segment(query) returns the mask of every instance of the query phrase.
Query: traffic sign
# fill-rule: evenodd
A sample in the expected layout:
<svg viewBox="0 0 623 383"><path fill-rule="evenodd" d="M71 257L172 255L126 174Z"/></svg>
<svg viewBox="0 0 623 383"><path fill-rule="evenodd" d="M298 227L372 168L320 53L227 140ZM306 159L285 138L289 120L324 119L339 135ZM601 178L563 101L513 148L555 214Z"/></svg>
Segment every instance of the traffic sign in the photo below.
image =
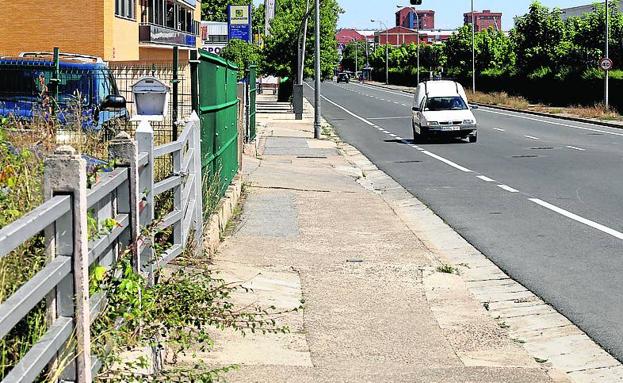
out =
<svg viewBox="0 0 623 383"><path fill-rule="evenodd" d="M602 58L599 63L599 65L602 70L607 71L611 70L613 67L613 61L609 58Z"/></svg>

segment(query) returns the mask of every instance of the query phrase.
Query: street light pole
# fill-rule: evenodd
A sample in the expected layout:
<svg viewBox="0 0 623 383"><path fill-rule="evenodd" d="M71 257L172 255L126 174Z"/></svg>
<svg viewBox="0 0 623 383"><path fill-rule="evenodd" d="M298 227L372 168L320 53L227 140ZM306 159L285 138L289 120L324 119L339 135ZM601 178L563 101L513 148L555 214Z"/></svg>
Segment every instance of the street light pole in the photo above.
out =
<svg viewBox="0 0 623 383"><path fill-rule="evenodd" d="M320 50L320 2L319 0L315 0L315 74L315 107L314 130L314 139L320 139L321 121L321 112L320 91L321 85Z"/></svg>
<svg viewBox="0 0 623 383"><path fill-rule="evenodd" d="M476 89L476 73L475 52L475 25L474 4L474 0L471 0L471 6L472 28L472 71L473 83L472 90L475 95Z"/></svg>
<svg viewBox="0 0 623 383"><path fill-rule="evenodd" d="M385 84L388 85L389 83L389 35L389 31L385 23L379 20L377 20L377 21L382 28L385 28L386 35L385 54L385 64L386 68L385 73L386 74L385 79ZM380 34L379 36L379 44L380 42ZM375 20L370 21L375 22Z"/></svg>
<svg viewBox="0 0 623 383"><path fill-rule="evenodd" d="M419 16L414 6L413 10L416 17L417 29L417 80L417 84L421 83L420 82L420 23Z"/></svg>
<svg viewBox="0 0 623 383"><path fill-rule="evenodd" d="M605 10L606 14L605 19L606 17L605 24L605 40L606 38L605 47L605 58L609 60L609 0L605 0ZM605 70L604 98L605 108L609 110L609 70Z"/></svg>

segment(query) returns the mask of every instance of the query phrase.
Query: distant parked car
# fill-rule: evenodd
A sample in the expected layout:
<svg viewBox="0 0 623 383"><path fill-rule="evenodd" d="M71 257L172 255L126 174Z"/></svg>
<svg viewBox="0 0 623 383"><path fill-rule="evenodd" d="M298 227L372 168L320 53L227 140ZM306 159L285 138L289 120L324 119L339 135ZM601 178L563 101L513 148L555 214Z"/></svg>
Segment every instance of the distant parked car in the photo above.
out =
<svg viewBox="0 0 623 383"><path fill-rule="evenodd" d="M342 82L349 83L350 79L348 74L346 73L339 73L337 77L337 83L338 83Z"/></svg>
<svg viewBox="0 0 623 383"><path fill-rule="evenodd" d="M30 120L36 117L51 118L51 110L59 110L55 117L62 124L72 121L71 108L79 105L82 115L81 121L84 129L100 130L120 121L128 120L125 98L120 95L114 78L107 65L101 58L83 55L62 53L59 58L59 77L57 83L53 80L54 76L53 54L48 52L25 52L16 57L0 57L0 116L11 116L19 120ZM58 93L58 99L54 99Z"/></svg>
<svg viewBox="0 0 623 383"><path fill-rule="evenodd" d="M466 138L471 142L477 142L477 122L471 110L478 107L468 105L467 96L461 84L453 81L427 81L419 84L416 90L412 112L412 123L414 139L425 139L433 135Z"/></svg>

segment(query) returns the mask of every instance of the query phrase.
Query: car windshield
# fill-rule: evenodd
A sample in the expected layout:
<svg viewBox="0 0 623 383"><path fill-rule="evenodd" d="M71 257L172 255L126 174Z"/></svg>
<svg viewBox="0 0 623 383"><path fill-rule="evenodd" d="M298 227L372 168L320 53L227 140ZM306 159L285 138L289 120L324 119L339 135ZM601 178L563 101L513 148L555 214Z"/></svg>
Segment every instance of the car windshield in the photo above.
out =
<svg viewBox="0 0 623 383"><path fill-rule="evenodd" d="M452 96L448 97L433 97L428 99L426 105L426 109L432 111L457 110L464 110L468 109L466 104L462 98L458 96Z"/></svg>
<svg viewBox="0 0 623 383"><path fill-rule="evenodd" d="M51 97L54 92L52 79L53 75L53 71L51 67L40 67L0 66L0 101L39 101L46 97ZM75 72L65 71L61 68L59 86L58 84L59 104L66 104L75 99L79 96L84 105L88 103L92 95L92 76L90 76L88 71Z"/></svg>

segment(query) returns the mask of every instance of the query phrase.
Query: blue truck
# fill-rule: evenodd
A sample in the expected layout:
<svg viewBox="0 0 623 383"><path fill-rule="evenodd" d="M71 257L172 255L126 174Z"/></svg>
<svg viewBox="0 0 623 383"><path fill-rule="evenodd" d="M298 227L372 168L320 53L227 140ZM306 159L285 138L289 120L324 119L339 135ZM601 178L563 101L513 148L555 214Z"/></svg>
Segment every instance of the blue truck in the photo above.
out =
<svg viewBox="0 0 623 383"><path fill-rule="evenodd" d="M0 57L0 116L12 118L21 121L28 121L35 118L54 119L63 126L76 120L76 109L82 115L80 123L83 129L97 131L105 129L128 120L125 98L119 94L115 79L107 65L101 58L76 54L60 53L59 58L59 69L56 73L53 54L49 52L25 52L16 57Z"/></svg>

